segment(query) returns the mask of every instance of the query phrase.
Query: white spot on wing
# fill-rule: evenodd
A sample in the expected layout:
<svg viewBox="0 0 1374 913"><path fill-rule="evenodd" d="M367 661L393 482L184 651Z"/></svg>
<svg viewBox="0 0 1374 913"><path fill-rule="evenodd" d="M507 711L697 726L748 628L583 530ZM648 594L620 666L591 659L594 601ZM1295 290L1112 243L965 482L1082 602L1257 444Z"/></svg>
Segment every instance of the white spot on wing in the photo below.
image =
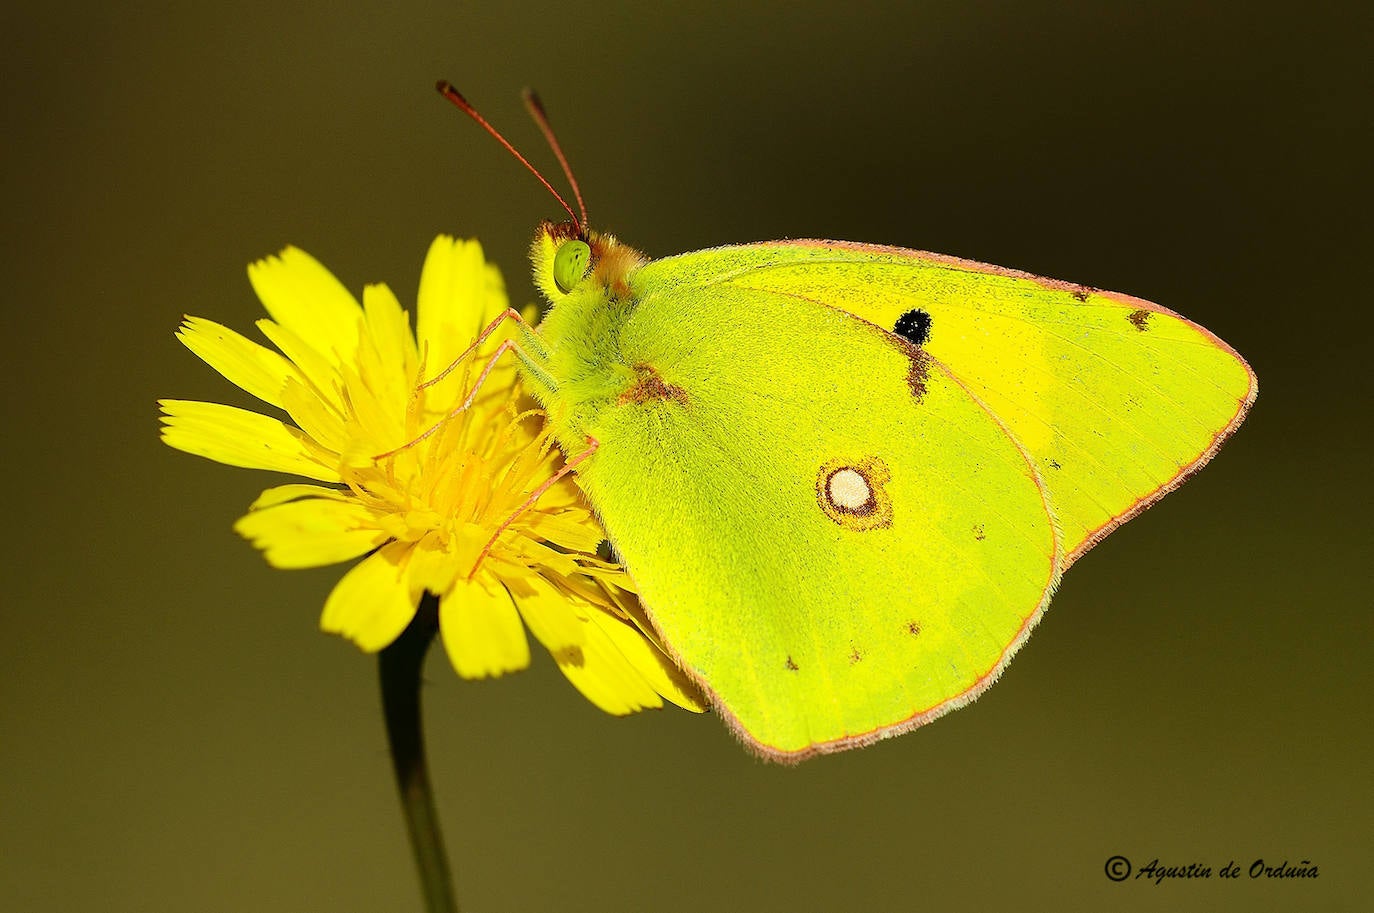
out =
<svg viewBox="0 0 1374 913"><path fill-rule="evenodd" d="M828 492L831 502L840 509L856 510L868 504L873 496L868 482L864 476L853 468L843 468L833 474L828 481Z"/></svg>

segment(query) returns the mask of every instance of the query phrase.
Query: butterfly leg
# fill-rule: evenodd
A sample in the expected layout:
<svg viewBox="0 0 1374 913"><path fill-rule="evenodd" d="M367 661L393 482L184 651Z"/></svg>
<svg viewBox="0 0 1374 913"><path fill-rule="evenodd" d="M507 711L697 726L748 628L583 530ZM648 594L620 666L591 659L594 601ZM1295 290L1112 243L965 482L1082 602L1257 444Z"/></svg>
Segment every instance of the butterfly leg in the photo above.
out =
<svg viewBox="0 0 1374 913"><path fill-rule="evenodd" d="M503 531L509 527L520 515L534 505L540 497L562 478L571 472L598 449L600 443L594 438L587 436L587 448L566 461L562 467L533 491L530 495L494 532L482 550L468 576L469 580L473 577Z"/></svg>
<svg viewBox="0 0 1374 913"><path fill-rule="evenodd" d="M463 402L421 434L397 448L374 456L373 460L380 460L393 456L422 442L470 407L493 370L499 358L507 352L514 352L528 375L537 382L552 388L552 381L536 357L532 356L513 340L508 339L502 341L496 350L489 358L477 380ZM422 385L422 388L439 380L452 369L452 365L443 373ZM502 317L492 323L484 332L487 336L498 326ZM519 325L528 329L528 325L512 310L508 310L520 321ZM529 335L537 340L537 336L530 330ZM476 342L468 352L475 350ZM466 357L466 353L457 360Z"/></svg>
<svg viewBox="0 0 1374 913"><path fill-rule="evenodd" d="M523 343L540 358L548 357L542 341L518 311L513 308L508 307L484 328L472 344L459 355L436 376L420 383L416 389L416 393L440 382L459 366L470 356L507 320L515 321Z"/></svg>

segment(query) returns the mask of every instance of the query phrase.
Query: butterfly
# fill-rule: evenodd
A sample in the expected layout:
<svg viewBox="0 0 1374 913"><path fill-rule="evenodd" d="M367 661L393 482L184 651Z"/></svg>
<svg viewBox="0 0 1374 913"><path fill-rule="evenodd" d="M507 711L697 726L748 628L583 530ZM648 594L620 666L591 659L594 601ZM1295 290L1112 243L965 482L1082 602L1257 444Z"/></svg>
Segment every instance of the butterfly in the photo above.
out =
<svg viewBox="0 0 1374 913"><path fill-rule="evenodd" d="M536 328L521 324L512 342L526 386L543 406L568 463L635 584L654 635L748 748L784 763L861 745L915 728L973 700L995 681L1042 616L1064 571L1111 531L1155 502L1200 469L1239 426L1258 392L1255 374L1237 352L1211 332L1163 307L1134 297L933 253L838 241L800 240L726 246L654 260L589 225L564 202L570 221L541 223L531 250L535 280L551 306ZM526 98L581 202L580 192L537 99ZM439 89L525 161L450 85Z"/></svg>

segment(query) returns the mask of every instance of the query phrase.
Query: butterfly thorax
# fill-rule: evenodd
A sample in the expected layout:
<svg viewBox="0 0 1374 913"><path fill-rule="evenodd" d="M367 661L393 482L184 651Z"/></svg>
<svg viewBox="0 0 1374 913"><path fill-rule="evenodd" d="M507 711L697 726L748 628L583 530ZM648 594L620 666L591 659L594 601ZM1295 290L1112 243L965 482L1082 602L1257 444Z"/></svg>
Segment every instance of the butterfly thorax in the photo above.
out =
<svg viewBox="0 0 1374 913"><path fill-rule="evenodd" d="M641 385L646 372L645 366L631 364L624 358L620 343L621 329L637 304L631 283L632 274L647 262L647 257L608 234L581 231L574 223L542 223L536 235L531 252L535 282L551 304L536 330L547 349L547 359L542 366L552 384L545 390L536 382L530 385L548 412L559 442L576 447L597 432L597 416ZM579 277L556 276L556 262L563 246L580 242L588 246L590 255Z"/></svg>

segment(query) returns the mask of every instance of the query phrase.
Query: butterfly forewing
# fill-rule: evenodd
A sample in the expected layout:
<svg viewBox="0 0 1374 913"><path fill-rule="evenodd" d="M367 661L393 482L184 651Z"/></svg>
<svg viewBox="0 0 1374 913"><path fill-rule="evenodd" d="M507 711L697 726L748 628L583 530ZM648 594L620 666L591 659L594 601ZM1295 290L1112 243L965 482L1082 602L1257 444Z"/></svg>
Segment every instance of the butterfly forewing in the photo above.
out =
<svg viewBox="0 0 1374 913"><path fill-rule="evenodd" d="M1035 459L1064 534L1064 548L1070 562L1125 519L1143 509L1204 464L1241 421L1256 393L1255 375L1235 351L1205 329L1151 302L935 254L843 243L798 241L719 248L661 261L678 275L695 277L702 294L719 287L752 289L780 296L798 297L836 308L890 331L920 326L921 345L991 409Z"/></svg>

